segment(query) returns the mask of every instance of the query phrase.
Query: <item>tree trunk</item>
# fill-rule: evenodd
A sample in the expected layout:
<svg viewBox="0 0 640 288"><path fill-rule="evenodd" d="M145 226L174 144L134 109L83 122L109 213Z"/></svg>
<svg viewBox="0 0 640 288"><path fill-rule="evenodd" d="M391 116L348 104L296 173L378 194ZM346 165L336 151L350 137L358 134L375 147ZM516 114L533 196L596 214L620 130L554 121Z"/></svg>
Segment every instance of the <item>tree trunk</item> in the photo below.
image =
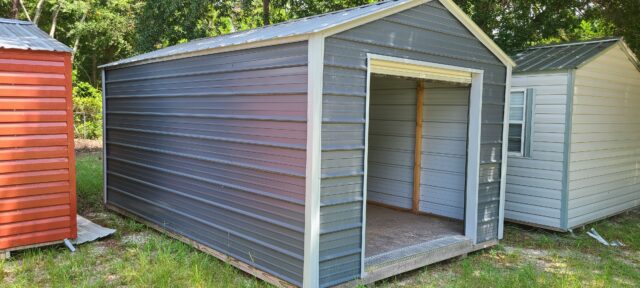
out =
<svg viewBox="0 0 640 288"><path fill-rule="evenodd" d="M19 15L19 0L12 0L12 4L11 15L13 19L18 19Z"/></svg>
<svg viewBox="0 0 640 288"><path fill-rule="evenodd" d="M56 5L52 15L52 22L50 31L49 35L52 37L54 37L56 31L57 21L58 16L60 8L60 5Z"/></svg>
<svg viewBox="0 0 640 288"><path fill-rule="evenodd" d="M263 0L263 26L270 25L270 0Z"/></svg>
<svg viewBox="0 0 640 288"><path fill-rule="evenodd" d="M33 20L34 24L38 25L37 24L40 18L44 4L45 0L39 0L36 6L36 8Z"/></svg>
<svg viewBox="0 0 640 288"><path fill-rule="evenodd" d="M29 14L22 0L18 0L21 7L28 20L31 21L30 15Z"/></svg>
<svg viewBox="0 0 640 288"><path fill-rule="evenodd" d="M71 58L71 62L73 62L74 58L79 46L80 40L80 36L82 35L77 35L74 43ZM89 13L90 7L83 13L83 15L80 21L80 25L84 24L85 21L88 13Z"/></svg>
<svg viewBox="0 0 640 288"><path fill-rule="evenodd" d="M93 53L92 56L91 75L91 81L93 86L96 87L98 83L97 76L97 57L95 53Z"/></svg>

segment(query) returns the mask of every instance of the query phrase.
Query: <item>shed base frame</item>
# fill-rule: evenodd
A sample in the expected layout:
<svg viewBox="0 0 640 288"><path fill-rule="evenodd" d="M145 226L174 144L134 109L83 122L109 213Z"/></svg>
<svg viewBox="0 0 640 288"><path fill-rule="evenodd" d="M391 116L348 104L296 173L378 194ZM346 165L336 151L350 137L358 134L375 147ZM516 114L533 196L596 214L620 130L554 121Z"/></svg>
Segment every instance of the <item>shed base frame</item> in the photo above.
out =
<svg viewBox="0 0 640 288"><path fill-rule="evenodd" d="M29 245L22 246L9 248L0 250L0 259L9 259L11 256L11 252L28 249L34 248L38 248L42 247L55 245L62 244L64 243L64 239L62 240L52 241L48 242L40 243Z"/></svg>
<svg viewBox="0 0 640 288"><path fill-rule="evenodd" d="M403 259L385 263L388 265L371 265L366 268L366 273L363 278L342 284L336 287L353 287L361 285L367 285L394 276L440 262L453 259L462 259L470 253L497 245L499 241L495 240L480 244L474 245L466 245L469 239L463 239L463 237L454 236L435 240L421 245L426 246L430 245L439 246L432 249L426 249L422 252ZM419 249L422 247L409 247Z"/></svg>
<svg viewBox="0 0 640 288"><path fill-rule="evenodd" d="M568 230L557 227L543 225L530 222L517 220L509 219L505 219L506 222L509 222L515 224L528 226L552 231L564 233L570 231Z"/></svg>
<svg viewBox="0 0 640 288"><path fill-rule="evenodd" d="M160 226L133 213L111 204L106 204L107 209L132 219L168 236L191 246L196 249L212 256L242 271L278 287L298 287L290 283L273 275L251 266L239 260L225 254L184 236L168 230Z"/></svg>
<svg viewBox="0 0 640 288"><path fill-rule="evenodd" d="M614 217L621 215L628 212L636 209L640 209L640 206L636 206L634 207L622 210L591 220L578 225L575 225L565 229L558 227L548 226L535 223L517 220L511 219L505 219L505 221L516 224L534 227L537 228L544 229L556 232L565 233L571 232L572 230L584 227L588 225Z"/></svg>

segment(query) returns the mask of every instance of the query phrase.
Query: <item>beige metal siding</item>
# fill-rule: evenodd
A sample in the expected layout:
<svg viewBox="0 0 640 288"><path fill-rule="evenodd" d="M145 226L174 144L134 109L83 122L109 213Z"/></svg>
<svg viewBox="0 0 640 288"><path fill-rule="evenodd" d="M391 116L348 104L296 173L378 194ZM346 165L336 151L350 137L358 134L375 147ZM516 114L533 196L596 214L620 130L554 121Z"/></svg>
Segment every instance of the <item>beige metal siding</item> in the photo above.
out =
<svg viewBox="0 0 640 288"><path fill-rule="evenodd" d="M575 87L571 144L569 183L569 227L574 227L615 214L630 208L640 205L640 116L640 73L632 63L620 46L617 45L583 67L577 70Z"/></svg>
<svg viewBox="0 0 640 288"><path fill-rule="evenodd" d="M532 125L531 156L526 158L515 156L509 156L508 162L505 219L555 228L561 228L561 206L564 149L566 123L565 122L568 82L568 72L552 72L548 73L526 74L514 75L512 79L512 90L519 89L533 89L533 119L528 125Z"/></svg>

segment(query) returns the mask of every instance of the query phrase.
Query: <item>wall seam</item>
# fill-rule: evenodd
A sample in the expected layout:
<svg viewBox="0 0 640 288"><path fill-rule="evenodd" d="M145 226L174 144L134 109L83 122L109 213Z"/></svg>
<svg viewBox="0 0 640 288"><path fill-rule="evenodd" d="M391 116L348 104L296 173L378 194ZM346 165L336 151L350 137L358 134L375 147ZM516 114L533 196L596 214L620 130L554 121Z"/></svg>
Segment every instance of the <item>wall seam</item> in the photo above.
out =
<svg viewBox="0 0 640 288"><path fill-rule="evenodd" d="M566 109L565 118L565 130L563 158L563 175L561 201L561 230L568 230L569 188L570 161L572 128L573 104L575 87L576 69L568 70L567 93Z"/></svg>

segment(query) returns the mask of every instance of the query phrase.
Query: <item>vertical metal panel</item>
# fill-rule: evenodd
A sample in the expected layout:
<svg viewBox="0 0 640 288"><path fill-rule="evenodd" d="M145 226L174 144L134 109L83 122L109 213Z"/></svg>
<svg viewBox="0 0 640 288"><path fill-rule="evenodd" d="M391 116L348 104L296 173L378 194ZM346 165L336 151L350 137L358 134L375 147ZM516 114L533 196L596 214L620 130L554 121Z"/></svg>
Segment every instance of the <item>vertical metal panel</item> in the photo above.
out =
<svg viewBox="0 0 640 288"><path fill-rule="evenodd" d="M505 219L553 228L562 229L561 216L562 186L564 166L564 149L566 126L567 88L569 84L567 71L546 73L516 73L512 79L512 89L524 89L533 90L533 108L531 120L528 129L532 129L531 136L528 140L531 151L529 158L510 155L508 160L505 213Z"/></svg>
<svg viewBox="0 0 640 288"><path fill-rule="evenodd" d="M66 238L76 238L77 230L76 221L75 165L72 95L70 54L66 53L11 50L0 50L0 63L15 63L0 66L0 249L6 249L49 242L60 241Z"/></svg>
<svg viewBox="0 0 640 288"><path fill-rule="evenodd" d="M369 143L368 185L367 200L407 209L412 208L413 182L413 175L416 116L416 81L409 80L392 77L375 77L371 79L371 91Z"/></svg>
<svg viewBox="0 0 640 288"><path fill-rule="evenodd" d="M352 109L340 109L339 103L363 103L366 95L367 53L371 53L484 70L483 127L487 127L487 136L483 138L481 159L483 174L491 175L496 172L494 167L500 163L506 67L439 3L434 1L332 36L326 40L325 67L323 145L323 158L337 149L364 151L364 124L365 106L353 105ZM354 177L362 178L364 161L360 168L348 174L339 171L325 170L321 192L336 194L341 187L350 192L352 204L336 207L323 204L321 208L322 221L320 278L322 287L337 284L360 276L360 251L353 243L360 240L362 217L352 217L344 218L350 209L362 211L362 187L357 193L353 188ZM498 173L490 177L483 177L479 189L486 189L479 196L479 211L492 212L480 215L479 242L497 239L500 177ZM325 241L337 233L344 235L358 235L342 238L343 246L333 243L330 247ZM339 137L336 131L341 131L343 137L349 134L351 138ZM331 220L343 218L340 222ZM330 181L332 186L324 184Z"/></svg>
<svg viewBox="0 0 640 288"><path fill-rule="evenodd" d="M617 45L576 71L569 166L568 214L568 228L572 228L613 215L640 205L640 123L638 115L640 108L640 73L625 53L621 45Z"/></svg>
<svg viewBox="0 0 640 288"><path fill-rule="evenodd" d="M307 42L194 57L105 71L106 119L107 203L127 211L297 285L302 285L304 255L305 183L307 125Z"/></svg>
<svg viewBox="0 0 640 288"><path fill-rule="evenodd" d="M467 156L467 137L470 89L466 87L453 87L445 84L427 83L424 113L423 118L424 126L421 186L421 196L420 211L456 219L463 220L464 216L466 160Z"/></svg>

